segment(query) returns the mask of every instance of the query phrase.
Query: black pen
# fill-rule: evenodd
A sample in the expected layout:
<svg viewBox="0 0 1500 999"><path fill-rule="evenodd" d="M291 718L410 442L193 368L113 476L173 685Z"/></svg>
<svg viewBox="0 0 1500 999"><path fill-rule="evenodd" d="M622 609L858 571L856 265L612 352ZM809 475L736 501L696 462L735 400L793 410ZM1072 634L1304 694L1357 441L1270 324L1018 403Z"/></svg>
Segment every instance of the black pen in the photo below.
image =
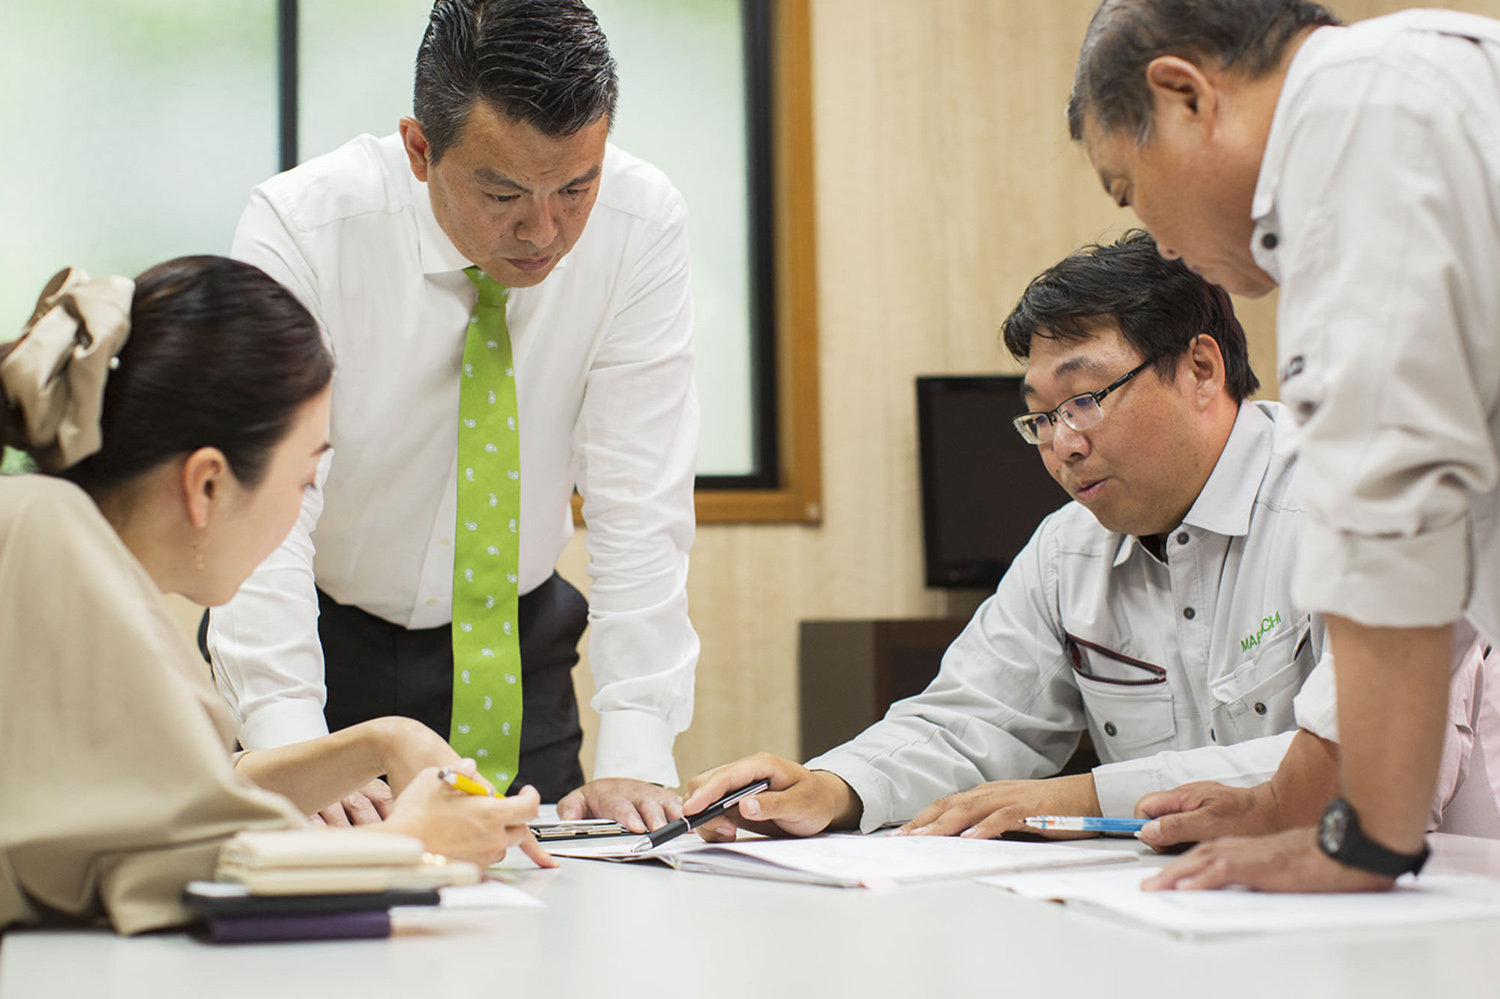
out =
<svg viewBox="0 0 1500 999"><path fill-rule="evenodd" d="M731 792L693 816L679 818L644 836L631 848L631 853L641 853L649 851L722 815L742 799L769 789L770 779L763 779Z"/></svg>

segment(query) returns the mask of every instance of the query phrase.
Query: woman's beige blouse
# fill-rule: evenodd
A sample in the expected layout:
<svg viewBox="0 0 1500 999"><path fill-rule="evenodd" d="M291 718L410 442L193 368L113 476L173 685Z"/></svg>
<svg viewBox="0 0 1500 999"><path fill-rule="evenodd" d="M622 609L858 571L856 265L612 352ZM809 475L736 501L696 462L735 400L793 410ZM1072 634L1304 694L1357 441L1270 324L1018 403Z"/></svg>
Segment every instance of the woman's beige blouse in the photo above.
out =
<svg viewBox="0 0 1500 999"><path fill-rule="evenodd" d="M189 921L177 899L185 882L211 876L220 843L240 829L293 827L304 823L288 800L252 786L233 769L229 754L236 724L211 683L209 670L173 617L159 590L85 493L63 480L28 475L0 478L0 930L15 924L108 919L118 932L129 934Z"/></svg>

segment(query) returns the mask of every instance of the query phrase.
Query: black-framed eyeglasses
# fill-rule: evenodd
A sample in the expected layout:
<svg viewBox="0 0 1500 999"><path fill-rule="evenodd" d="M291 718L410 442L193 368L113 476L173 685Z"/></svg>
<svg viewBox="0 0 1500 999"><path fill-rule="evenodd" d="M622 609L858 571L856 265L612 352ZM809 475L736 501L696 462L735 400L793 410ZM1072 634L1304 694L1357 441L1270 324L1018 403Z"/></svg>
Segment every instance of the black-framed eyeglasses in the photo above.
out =
<svg viewBox="0 0 1500 999"><path fill-rule="evenodd" d="M1101 403L1105 397L1122 387L1138 374L1157 361L1162 353L1158 352L1101 390L1081 394L1068 399L1050 411L1026 413L1014 418L1012 422L1018 432L1029 444L1038 445L1049 443L1054 435L1055 421L1059 418L1074 431L1082 431L1099 424L1103 417Z"/></svg>

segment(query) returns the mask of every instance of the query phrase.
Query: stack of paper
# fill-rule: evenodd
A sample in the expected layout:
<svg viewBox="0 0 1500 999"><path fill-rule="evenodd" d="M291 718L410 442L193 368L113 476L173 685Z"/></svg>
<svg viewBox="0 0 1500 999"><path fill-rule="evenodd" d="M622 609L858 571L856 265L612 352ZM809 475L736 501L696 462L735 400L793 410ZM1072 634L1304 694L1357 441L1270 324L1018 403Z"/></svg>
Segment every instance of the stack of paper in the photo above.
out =
<svg viewBox="0 0 1500 999"><path fill-rule="evenodd" d="M1475 919L1500 919L1500 881L1473 875L1432 875L1402 879L1391 892L1348 894L1271 894L1243 890L1144 892L1139 884L1156 871L1136 866L1122 869L1028 873L982 878L982 882L1032 898L1061 901L1133 920L1176 934L1198 936L1269 932L1295 932L1391 926Z"/></svg>
<svg viewBox="0 0 1500 999"><path fill-rule="evenodd" d="M729 844L709 844L684 836L648 853L631 854L626 847L610 850L601 844L590 844L588 849L565 848L552 851L559 856L619 860L656 859L680 870L845 887L869 887L1068 866L1126 862L1136 860L1135 851L1096 849L1058 844L934 837L832 835L801 839L755 839Z"/></svg>

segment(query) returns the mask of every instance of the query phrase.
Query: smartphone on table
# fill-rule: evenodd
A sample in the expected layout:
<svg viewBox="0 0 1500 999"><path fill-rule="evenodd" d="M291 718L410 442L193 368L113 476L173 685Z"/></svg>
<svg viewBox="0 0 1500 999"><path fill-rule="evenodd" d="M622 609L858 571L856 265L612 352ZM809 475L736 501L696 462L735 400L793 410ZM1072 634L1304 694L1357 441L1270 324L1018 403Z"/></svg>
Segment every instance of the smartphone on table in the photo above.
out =
<svg viewBox="0 0 1500 999"><path fill-rule="evenodd" d="M582 819L567 821L535 821L528 824L538 841L543 843L629 834L627 830L617 821L605 819Z"/></svg>

